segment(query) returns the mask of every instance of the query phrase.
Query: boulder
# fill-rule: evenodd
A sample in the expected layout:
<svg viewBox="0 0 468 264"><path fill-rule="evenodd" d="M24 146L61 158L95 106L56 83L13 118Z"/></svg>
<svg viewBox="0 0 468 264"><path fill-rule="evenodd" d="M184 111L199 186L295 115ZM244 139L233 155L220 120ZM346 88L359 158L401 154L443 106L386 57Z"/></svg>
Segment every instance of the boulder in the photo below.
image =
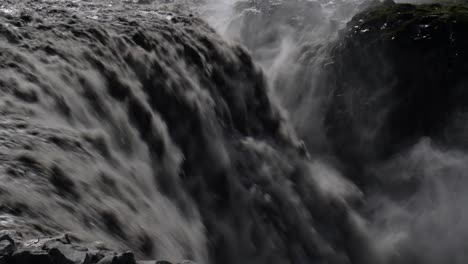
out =
<svg viewBox="0 0 468 264"><path fill-rule="evenodd" d="M25 248L17 251L12 254L11 257L7 258L6 264L32 264L30 263L39 264L55 264L52 259L50 255L45 251L37 248Z"/></svg>
<svg viewBox="0 0 468 264"><path fill-rule="evenodd" d="M72 264L88 264L92 263L90 254L89 254L87 249L75 246L69 245L58 245L58 246L51 248L48 252L51 257L55 263Z"/></svg>
<svg viewBox="0 0 468 264"><path fill-rule="evenodd" d="M111 256L109 256L105 257L98 262L98 264L136 264L133 253L127 252L122 254Z"/></svg>
<svg viewBox="0 0 468 264"><path fill-rule="evenodd" d="M160 264L171 263L162 261L142 261L136 262L133 253L127 252L120 254L114 251L98 249L92 246L84 246L71 241L69 235L64 235L53 237L44 237L33 239L24 239L21 233L14 231L0 231L1 236L0 239L0 264L93 264L97 263L104 264L153 264L158 263Z"/></svg>
<svg viewBox="0 0 468 264"><path fill-rule="evenodd" d="M0 237L0 256L10 256L16 249L15 243L12 238L7 235L3 235L5 236Z"/></svg>

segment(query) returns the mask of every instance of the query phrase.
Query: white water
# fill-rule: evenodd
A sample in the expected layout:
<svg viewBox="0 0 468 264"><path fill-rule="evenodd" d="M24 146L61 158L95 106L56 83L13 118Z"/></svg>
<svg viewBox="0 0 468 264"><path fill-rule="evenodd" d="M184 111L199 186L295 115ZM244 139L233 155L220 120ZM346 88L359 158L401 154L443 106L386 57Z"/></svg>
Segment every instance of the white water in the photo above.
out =
<svg viewBox="0 0 468 264"><path fill-rule="evenodd" d="M430 264L453 263L467 263L468 255L465 248L468 235L468 212L466 208L468 188L468 153L461 150L451 149L433 144L430 139L422 138L416 145L382 164L369 165L368 169L390 188L399 188L391 186L404 185L408 186L417 185L416 190L400 198L399 191L382 193L381 190L366 190L361 217L357 217L364 235L371 241L375 259L370 258L360 263L421 263ZM333 60L329 56L330 47L337 39L339 30L345 27L350 18L359 11L363 0L325 1L317 1L322 8L320 12L322 16L313 28L298 32L297 28L284 24L274 25L279 38L272 45L264 46L251 45L253 39L257 39L269 33L270 28L257 28L248 35L241 36L241 31L256 25L244 25L261 21L246 20L247 14L262 13L257 9L248 9L239 13L234 12L235 0L209 2L209 10L217 10L205 13L207 21L226 38L232 41L243 43L250 49L256 62L260 64L266 73L270 87L276 99L285 109L298 134L305 142L317 165L329 159L330 151L323 126L323 109L327 99L327 81L323 70ZM329 181L326 185L337 187L347 183L345 181L326 176ZM450 1L419 0L404 1L399 2L419 4ZM304 60L307 52L315 54ZM328 175L326 169L320 174Z"/></svg>
<svg viewBox="0 0 468 264"><path fill-rule="evenodd" d="M3 115L1 148L2 168L0 201L11 213L0 216L0 225L5 228L17 228L41 234L66 231L76 233L88 240L103 240L113 246L135 250L139 256L175 260L190 258L202 263L312 263L326 260L332 263L435 263L466 263L463 245L468 232L464 210L468 154L436 145L426 139L382 164L372 164L367 168L390 187L417 182L419 187L403 199L394 193L377 189L361 190L343 174L334 161L323 126L323 110L329 93L324 68L333 62L329 57L330 46L336 40L338 31L358 9L359 2L322 2L303 31L287 24L277 23L270 28L260 28L246 17L259 11L252 9L237 14L233 9L233 1L212 1L201 13L230 42L242 41L266 74L269 93L285 110L269 103L259 70L248 63L238 47L226 44L203 27L170 24L174 15L158 13L144 6L106 11L109 6L81 1L73 10L91 15L89 19L73 18L76 37L69 29L53 30L12 26L7 18L0 17L14 41L1 39L2 61L9 62L0 71L3 90L0 106ZM280 116L287 114L310 152L310 159L295 154L296 139ZM55 11L32 23L43 26L70 19L71 15L61 16ZM139 27L114 20L113 12L140 23ZM0 12L10 15L15 8L2 6ZM253 31L243 36L240 29L247 26ZM278 36L271 43L263 41L271 34ZM34 224L41 224L51 230L41 230ZM63 1L44 1L59 6ZM270 125L269 119L277 120L279 124ZM142 37L134 28L143 28ZM38 0L28 6L42 5ZM31 38L13 38L23 34ZM206 38L200 40L194 32Z"/></svg>

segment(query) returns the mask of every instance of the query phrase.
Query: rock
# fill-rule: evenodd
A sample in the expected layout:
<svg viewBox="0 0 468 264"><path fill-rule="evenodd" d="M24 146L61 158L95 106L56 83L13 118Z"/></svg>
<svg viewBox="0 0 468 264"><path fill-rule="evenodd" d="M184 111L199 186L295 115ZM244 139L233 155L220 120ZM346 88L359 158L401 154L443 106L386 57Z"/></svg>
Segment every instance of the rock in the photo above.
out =
<svg viewBox="0 0 468 264"><path fill-rule="evenodd" d="M385 6L392 6L396 4L394 0L384 0L382 4Z"/></svg>
<svg viewBox="0 0 468 264"><path fill-rule="evenodd" d="M88 255L90 258L91 263L97 263L106 256L110 255L114 255L113 254L111 251L107 250L94 250L94 249L88 251Z"/></svg>
<svg viewBox="0 0 468 264"><path fill-rule="evenodd" d="M55 263L72 264L88 264L92 263L91 261L91 257L88 253L86 248L79 247L70 245L59 245L49 250L49 254Z"/></svg>
<svg viewBox="0 0 468 264"><path fill-rule="evenodd" d="M0 244L0 256L10 256L15 250L15 245L7 241L1 241Z"/></svg>
<svg viewBox="0 0 468 264"><path fill-rule="evenodd" d="M8 236L9 237L15 242L20 241L24 238L23 237L22 233L19 232L15 230L1 230L0 233L0 237Z"/></svg>
<svg viewBox="0 0 468 264"><path fill-rule="evenodd" d="M47 252L36 248L25 248L27 249L22 249L13 253L7 260L7 263L16 264L55 264L52 259Z"/></svg>
<svg viewBox="0 0 468 264"><path fill-rule="evenodd" d="M0 239L0 256L10 256L16 249L15 241L8 235L4 234L6 235L1 236Z"/></svg>
<svg viewBox="0 0 468 264"><path fill-rule="evenodd" d="M468 108L468 91L465 87L468 70L468 54L466 50L468 43L468 5L459 4L435 4L427 5L393 4L387 3L373 7L355 16L341 33L341 37L333 50L334 63L331 69L336 82L325 120L327 131L335 152L344 163L356 170L355 177L361 178L363 174L360 168L365 164L382 161L411 146L422 137L429 137L438 142L464 148L468 147L467 141L463 135Z"/></svg>
<svg viewBox="0 0 468 264"><path fill-rule="evenodd" d="M98 264L114 264L115 262L114 263L115 256L107 256L105 257L98 262Z"/></svg>
<svg viewBox="0 0 468 264"><path fill-rule="evenodd" d="M68 235L64 235L53 237L45 237L34 239L22 240L22 234L12 231L2 231L3 236L0 237L0 264L89 264L98 263L121 264L136 264L133 253L128 252L120 254L110 250L101 250L93 247L89 248L81 245L72 243ZM155 261L151 262L142 262L146 264L155 263Z"/></svg>
<svg viewBox="0 0 468 264"><path fill-rule="evenodd" d="M122 254L113 256L108 256L99 261L98 264L136 264L133 253L127 252Z"/></svg>
<svg viewBox="0 0 468 264"><path fill-rule="evenodd" d="M47 237L35 239L31 239L24 242L22 246L25 247L35 247L47 250L57 245L70 244L70 240L68 236L69 235L64 234L64 235L53 237Z"/></svg>

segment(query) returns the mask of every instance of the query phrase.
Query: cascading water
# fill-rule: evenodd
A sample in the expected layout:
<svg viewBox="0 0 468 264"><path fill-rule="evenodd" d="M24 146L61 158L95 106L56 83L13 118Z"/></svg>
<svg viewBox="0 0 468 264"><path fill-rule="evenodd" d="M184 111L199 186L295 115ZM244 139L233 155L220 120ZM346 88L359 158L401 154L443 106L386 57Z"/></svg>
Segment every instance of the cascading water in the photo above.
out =
<svg viewBox="0 0 468 264"><path fill-rule="evenodd" d="M336 114L329 118L330 103L333 99L335 83L350 81L338 78L333 72L342 65L336 61L336 45L341 42L339 32L345 30L346 25L354 15L375 4L371 1L292 1L232 1L222 6L223 15L218 18L216 12L205 12L208 21L227 38L244 44L252 54L255 61L262 65L274 94L274 99L285 108L290 120L299 136L305 143L313 158L342 168L340 162L336 163L336 149L346 149L346 145L331 146L329 141L332 136L326 127L335 122ZM464 224L465 214L461 205L465 200L463 193L467 188L466 184L464 139L460 131L465 131L464 118L456 114L455 118L449 117L448 135L451 144L436 142L423 136L414 138L406 148L395 146L400 151L384 161L364 163L359 173L372 175L373 179L358 179L358 184L365 193L365 205L357 207L368 223L364 229L374 246L374 258L368 263L464 263L467 259L461 248L468 226ZM384 106L369 113L378 127L393 104L400 99L388 99L382 91L375 95ZM357 132L360 138L373 137L376 129L366 118L360 126L370 125L370 130ZM448 3L457 1L396 1L415 4ZM358 95L350 105L367 104L365 95ZM352 127L339 127L346 140L357 140L346 130ZM386 87L386 80L378 73L374 85ZM372 78L374 69L368 69L360 78ZM352 149L362 148L365 152L369 146L353 143ZM358 68L359 60L364 61L368 58L356 56L354 62ZM371 147L384 148L384 143L369 143ZM386 70L384 60L380 66L374 70L382 72ZM363 42L352 51L368 49ZM405 121L404 112L400 118L403 127L412 121ZM346 99L352 99L353 94L337 94ZM429 114L436 123L437 109ZM436 98L434 103L445 103L442 98ZM369 29L359 28L360 34L365 34ZM387 24L379 26L383 35ZM453 99L449 104L463 104ZM438 61L431 61L432 65L437 65ZM440 247L441 240L447 246ZM369 58L376 61L383 58ZM417 94L424 100L424 94ZM404 77L396 75L393 79ZM420 24L424 28L430 25ZM377 155L375 151L368 155ZM452 32L450 39L455 39ZM427 95L427 100L433 100ZM458 43L464 42L459 38Z"/></svg>
<svg viewBox="0 0 468 264"><path fill-rule="evenodd" d="M337 38L338 31L343 28L353 15L368 5L361 0L349 1L245 1L226 0L214 3L208 1L207 11L203 13L207 21L224 36L232 41L239 42L245 45L252 54L255 61L261 65L265 72L270 86L276 99L288 111L288 116L302 139L306 141L310 151L320 155L325 155L328 151L323 123L323 109L330 92L327 85L328 79L326 68L333 62L329 52Z"/></svg>
<svg viewBox="0 0 468 264"><path fill-rule="evenodd" d="M132 250L141 258L160 258L172 260L192 259L200 263L300 263L325 259L341 263L367 255L369 248L360 233L358 217L350 208L361 199L361 192L335 170L323 164L309 161L305 150L292 131L281 110L272 101L262 72L242 47L225 43L199 19L156 10L151 6L130 3L65 1L26 1L18 3L8 2L1 6L1 62L0 80L2 95L2 166L1 196L2 228L19 230L29 237L69 232L85 241L100 240L111 247ZM347 244L359 250L359 255L349 256Z"/></svg>
<svg viewBox="0 0 468 264"><path fill-rule="evenodd" d="M375 132L375 127L392 127L377 120L390 104L362 103L351 99L387 98L384 92L356 95L351 84L361 85L361 79L352 79L367 70L365 62L354 73L353 64L361 46L346 41L347 33L367 34L371 28L359 27L366 21L356 18L346 25L356 13L376 4L368 1L233 0L179 1L84 1L74 0L10 1L0 2L0 178L0 228L16 230L31 238L68 232L85 243L95 241L116 249L134 251L139 259L193 260L199 263L370 263L466 263L462 245L466 236L464 205L466 151L416 134L404 148L396 144L391 155L380 158L379 140L387 138ZM369 106L376 107L360 115L351 115ZM458 134L463 135L464 126L454 122ZM437 246L441 240L448 244L444 247Z"/></svg>

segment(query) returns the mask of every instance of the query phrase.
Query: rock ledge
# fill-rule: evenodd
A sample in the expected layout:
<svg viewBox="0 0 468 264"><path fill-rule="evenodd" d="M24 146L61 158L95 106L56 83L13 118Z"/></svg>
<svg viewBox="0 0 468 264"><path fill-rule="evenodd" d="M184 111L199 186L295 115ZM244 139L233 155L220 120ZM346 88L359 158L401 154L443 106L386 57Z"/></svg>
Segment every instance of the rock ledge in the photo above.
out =
<svg viewBox="0 0 468 264"><path fill-rule="evenodd" d="M33 263L38 264L128 264L170 264L172 262L151 260L149 261L136 261L134 255L130 252L118 253L101 246L86 246L75 243L71 237L66 234L55 237L45 237L34 239L25 239L22 234L13 230L2 230L0 233L0 264L29 264ZM183 264L193 263L184 260Z"/></svg>

